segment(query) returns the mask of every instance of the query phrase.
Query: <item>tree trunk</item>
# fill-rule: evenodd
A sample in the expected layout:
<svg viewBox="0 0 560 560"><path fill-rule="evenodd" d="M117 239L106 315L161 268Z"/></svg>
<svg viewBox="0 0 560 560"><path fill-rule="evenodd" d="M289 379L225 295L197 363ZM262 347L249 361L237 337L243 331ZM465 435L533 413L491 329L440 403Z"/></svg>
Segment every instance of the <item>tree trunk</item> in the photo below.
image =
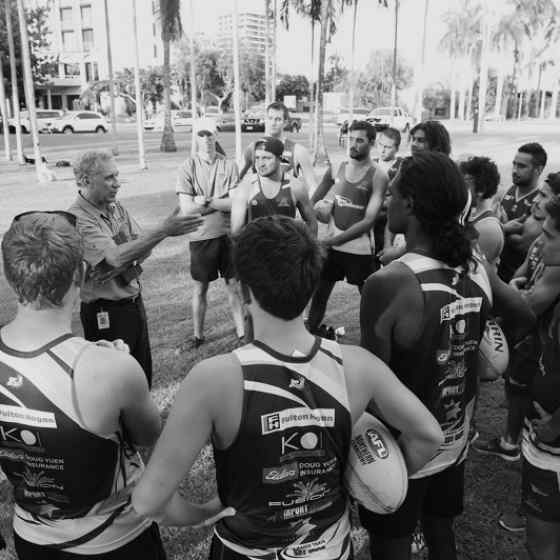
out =
<svg viewBox="0 0 560 560"><path fill-rule="evenodd" d="M475 79L474 74L471 73L469 77L469 86L467 92L467 99L466 116L466 120L470 120L472 117L472 104L475 85Z"/></svg>
<svg viewBox="0 0 560 560"><path fill-rule="evenodd" d="M451 74L450 93L450 107L449 116L450 120L454 120L456 113L456 89L454 80L455 76L455 72L453 69Z"/></svg>
<svg viewBox="0 0 560 560"><path fill-rule="evenodd" d="M195 45L194 36L195 31L194 18L195 14L194 9L193 0L190 0L189 4L190 20L190 40L189 38L190 46L190 78L192 85L196 84L196 70L195 66L196 64ZM191 156L196 155L196 134L195 119L198 117L196 99L196 88L194 85L191 89L191 112L192 116L191 139ZM201 92L201 98L202 96L202 90Z"/></svg>
<svg viewBox="0 0 560 560"><path fill-rule="evenodd" d="M271 60L272 64L271 79L271 98L273 102L276 101L276 94L277 72L277 12L277 0L274 0L273 9L273 22L272 37Z"/></svg>
<svg viewBox="0 0 560 560"><path fill-rule="evenodd" d="M118 155L117 132L117 125L115 101L115 85L113 71L112 54L108 8L108 0L104 0L104 8L105 24L106 40L107 56L110 100L111 121L111 132L113 144L113 148L112 150L114 155Z"/></svg>
<svg viewBox="0 0 560 560"><path fill-rule="evenodd" d="M477 110L477 117L474 121L473 132L478 133L484 130L486 106L486 101L488 78L488 52L489 32L488 23L483 20L481 24L482 40L480 59L480 71Z"/></svg>
<svg viewBox="0 0 560 560"><path fill-rule="evenodd" d="M464 83L464 77L460 77L459 82L460 86L459 97L459 120L464 122L465 118L466 95L465 81Z"/></svg>
<svg viewBox="0 0 560 560"><path fill-rule="evenodd" d="M318 73L317 94L316 98L317 106L315 127L316 133L316 148L314 156L314 164L329 164L329 160L324 138L323 119L323 90L324 74L326 50L327 36L329 25L329 11L331 0L323 0L321 7L321 29L319 55Z"/></svg>
<svg viewBox="0 0 560 560"><path fill-rule="evenodd" d="M268 107L271 102L271 98L270 94L271 88L271 71L270 48L270 41L271 37L270 28L270 12L271 0L265 0L265 108Z"/></svg>
<svg viewBox="0 0 560 560"><path fill-rule="evenodd" d="M358 0L353 0L354 4L352 30L351 64L350 76L349 93L349 122L352 122L354 119L354 101L356 80L355 79L355 55L356 33L357 14Z"/></svg>
<svg viewBox="0 0 560 560"><path fill-rule="evenodd" d="M177 151L171 119L171 94L170 90L171 86L170 67L170 40L163 40L163 79L164 121L164 125L160 147L160 151L165 152L175 152ZM195 84L191 84L191 88L193 88Z"/></svg>
<svg viewBox="0 0 560 560"><path fill-rule="evenodd" d="M398 26L399 4L399 0L394 0L395 6L394 36L393 47L392 79L391 102L393 106L397 106L397 58L398 36Z"/></svg>
<svg viewBox="0 0 560 560"><path fill-rule="evenodd" d="M233 95L235 119L235 146L236 162L241 166L242 158L241 129L241 109L240 105L241 101L239 55L239 23L238 0L233 0L233 27L232 31L233 35L233 58L234 80L234 91Z"/></svg>
<svg viewBox="0 0 560 560"><path fill-rule="evenodd" d="M10 3L9 1L5 1L5 12L10 64L10 77L12 88L12 114L15 124L16 146L16 152L18 163L22 165L25 164L23 152L22 132L21 127L20 110L19 95L17 81L18 76L16 66L15 48L14 43Z"/></svg>
<svg viewBox="0 0 560 560"><path fill-rule="evenodd" d="M0 111L2 119L3 133L4 142L5 158L8 162L12 160L12 156L10 144L9 130L8 119L8 115L6 103L6 99L4 82L2 53L0 51Z"/></svg>
<svg viewBox="0 0 560 560"><path fill-rule="evenodd" d="M429 6L429 0L424 0L424 11L423 26L422 39L421 54L420 69L418 72L417 81L417 89L415 101L415 118L418 123L422 120L423 106L423 93L425 81L424 75L425 71L425 56L427 32L427 25Z"/></svg>
<svg viewBox="0 0 560 560"><path fill-rule="evenodd" d="M134 69L134 75L136 99L136 118L137 130L138 148L139 166L142 170L147 169L147 166L145 158L144 135L143 123L144 115L144 109L143 96L141 86L139 70L139 49L137 23L137 13L136 0L132 0L133 18L134 50L135 48Z"/></svg>
<svg viewBox="0 0 560 560"><path fill-rule="evenodd" d="M556 76L553 83L552 98L551 107L549 115L549 120L555 120L556 116L558 100L559 92L559 80L558 76Z"/></svg>
<svg viewBox="0 0 560 560"><path fill-rule="evenodd" d="M311 68L310 91L309 100L310 98L309 109L309 144L312 154L315 150L315 128L314 124L315 120L314 118L315 114L315 87L316 79L315 64L316 60L315 51L315 20L311 17Z"/></svg>
<svg viewBox="0 0 560 560"><path fill-rule="evenodd" d="M494 115L497 117L501 115L502 109L502 103L504 83L505 78L504 73L503 66L499 63L497 73L497 82L495 104L494 111Z"/></svg>
<svg viewBox="0 0 560 560"><path fill-rule="evenodd" d="M31 130L33 149L33 155L35 159L35 168L38 182L44 181L43 176L44 164L41 158L35 103L35 99L29 43L23 0L17 0L18 17L20 34L22 51L22 60L24 83L24 89L29 120Z"/></svg>

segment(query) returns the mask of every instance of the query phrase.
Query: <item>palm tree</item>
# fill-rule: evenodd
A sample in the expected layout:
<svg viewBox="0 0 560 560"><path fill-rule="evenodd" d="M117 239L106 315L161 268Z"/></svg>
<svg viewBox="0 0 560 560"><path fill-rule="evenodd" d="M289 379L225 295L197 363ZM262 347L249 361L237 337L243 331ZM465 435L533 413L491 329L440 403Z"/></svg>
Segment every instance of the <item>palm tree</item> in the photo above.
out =
<svg viewBox="0 0 560 560"><path fill-rule="evenodd" d="M271 35L270 30L270 20L271 0L265 0L265 74L265 105L267 108L271 101L271 74L270 43L270 39Z"/></svg>
<svg viewBox="0 0 560 560"><path fill-rule="evenodd" d="M177 152L171 119L171 79L170 56L170 42L176 40L182 35L182 29L180 13L180 0L159 0L163 47L163 83L164 89L163 93L164 103L164 125L160 147L160 151L165 152ZM193 117L196 108L192 106Z"/></svg>
<svg viewBox="0 0 560 560"><path fill-rule="evenodd" d="M419 67L417 67L415 79L416 84L415 105L414 115L416 120L419 122L422 118L423 106L423 93L425 82L424 83L425 61L425 57L427 33L427 25L429 9L429 0L424 0L424 8L423 27L421 49L421 55Z"/></svg>
<svg viewBox="0 0 560 560"><path fill-rule="evenodd" d="M356 34L357 14L358 4L358 0L354 0L353 12L352 31L352 39L351 62L350 78L349 97L349 120L353 122L354 116L354 99L356 82L355 69L355 54Z"/></svg>
<svg viewBox="0 0 560 560"><path fill-rule="evenodd" d="M234 84L233 99L235 119L235 145L236 161L241 164L242 153L241 138L241 116L240 95L241 91L239 59L239 25L238 0L233 0L233 19L232 23L233 43L233 56Z"/></svg>
<svg viewBox="0 0 560 560"><path fill-rule="evenodd" d="M195 29L194 20L195 14L193 0L190 0L189 4L190 26L190 80L191 86L190 90L191 96L191 111L193 122L191 129L191 154L194 158L196 151L196 130L194 125L194 121L197 115L196 108L196 85L195 67L196 63L195 44Z"/></svg>

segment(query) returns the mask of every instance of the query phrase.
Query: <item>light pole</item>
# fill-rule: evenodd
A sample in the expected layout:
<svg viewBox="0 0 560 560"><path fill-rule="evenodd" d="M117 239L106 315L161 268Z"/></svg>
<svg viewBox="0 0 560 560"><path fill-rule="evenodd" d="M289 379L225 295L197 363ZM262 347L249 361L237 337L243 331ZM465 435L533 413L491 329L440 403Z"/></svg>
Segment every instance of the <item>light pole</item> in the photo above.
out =
<svg viewBox="0 0 560 560"><path fill-rule="evenodd" d="M134 74L136 97L136 115L137 133L139 153L139 166L142 170L147 169L147 164L145 158L143 119L144 106L143 99L143 94L141 88L139 69L139 49L138 40L136 0L132 0L133 18L134 44L135 51L134 68Z"/></svg>

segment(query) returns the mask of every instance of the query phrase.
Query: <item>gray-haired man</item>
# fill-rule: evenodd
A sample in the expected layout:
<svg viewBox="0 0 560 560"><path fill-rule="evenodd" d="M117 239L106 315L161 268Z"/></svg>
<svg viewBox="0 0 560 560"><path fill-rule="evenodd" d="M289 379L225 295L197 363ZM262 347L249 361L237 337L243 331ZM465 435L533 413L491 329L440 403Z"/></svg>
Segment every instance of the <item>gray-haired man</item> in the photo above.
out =
<svg viewBox="0 0 560 560"><path fill-rule="evenodd" d="M142 270L140 264L149 254L151 249L167 237L182 235L196 230L202 222L199 216L180 216L177 209L153 229L142 231L121 203L116 200L120 185L116 163L110 154L102 151L90 151L82 154L74 163L74 173L80 189L76 200L68 210L77 217L77 226L84 242L84 257L90 268L81 291L81 317L85 339L92 340L121 338L129 345L131 353L144 369L150 385L152 376L152 361L145 310L142 300L139 279Z"/></svg>

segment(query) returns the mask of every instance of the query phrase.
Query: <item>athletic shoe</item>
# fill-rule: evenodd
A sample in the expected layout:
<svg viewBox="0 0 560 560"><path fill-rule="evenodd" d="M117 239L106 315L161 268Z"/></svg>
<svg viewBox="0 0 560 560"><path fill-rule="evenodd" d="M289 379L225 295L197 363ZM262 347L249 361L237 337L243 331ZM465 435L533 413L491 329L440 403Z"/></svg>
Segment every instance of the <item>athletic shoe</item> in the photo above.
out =
<svg viewBox="0 0 560 560"><path fill-rule="evenodd" d="M526 527L526 517L517 512L509 513L502 514L498 520L499 526L505 530L511 532L516 533L525 531Z"/></svg>
<svg viewBox="0 0 560 560"><path fill-rule="evenodd" d="M421 526L417 526L412 536L411 551L412 555L418 554L425 549L426 545L423 533L420 527Z"/></svg>
<svg viewBox="0 0 560 560"><path fill-rule="evenodd" d="M519 446L511 446L511 447L504 443L503 438L497 437L490 440L477 442L472 446L474 450L482 454L497 456L507 461L513 462L520 460L520 451Z"/></svg>

